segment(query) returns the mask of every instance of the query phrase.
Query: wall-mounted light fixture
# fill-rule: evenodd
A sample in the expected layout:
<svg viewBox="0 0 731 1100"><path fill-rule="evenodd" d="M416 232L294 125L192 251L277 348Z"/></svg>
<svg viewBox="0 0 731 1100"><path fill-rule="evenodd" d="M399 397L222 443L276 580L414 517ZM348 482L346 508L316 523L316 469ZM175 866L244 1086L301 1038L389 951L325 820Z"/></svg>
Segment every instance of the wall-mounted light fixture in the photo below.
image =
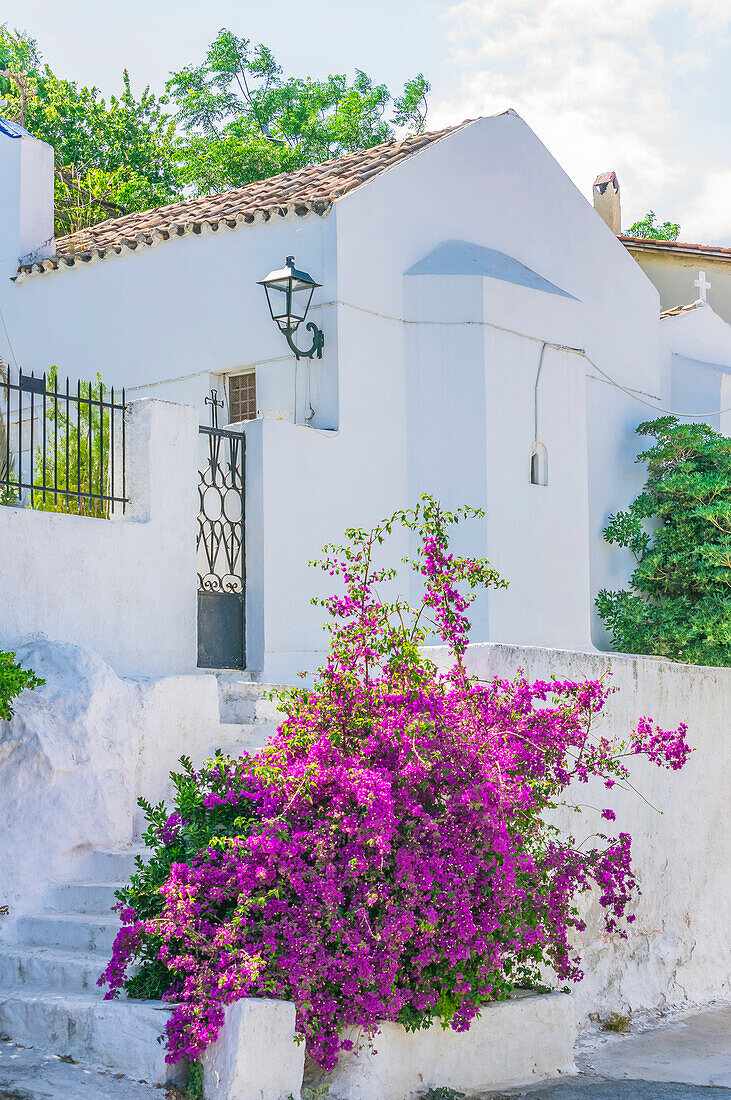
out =
<svg viewBox="0 0 731 1100"><path fill-rule="evenodd" d="M297 347L292 339L300 324L305 321L314 289L320 286L309 274L294 267L294 256L288 256L284 268L273 271L258 283L264 287L272 317L286 338L297 359L317 357L321 360L324 343L324 334L313 321L308 322L305 328L313 334L312 346L306 351Z"/></svg>

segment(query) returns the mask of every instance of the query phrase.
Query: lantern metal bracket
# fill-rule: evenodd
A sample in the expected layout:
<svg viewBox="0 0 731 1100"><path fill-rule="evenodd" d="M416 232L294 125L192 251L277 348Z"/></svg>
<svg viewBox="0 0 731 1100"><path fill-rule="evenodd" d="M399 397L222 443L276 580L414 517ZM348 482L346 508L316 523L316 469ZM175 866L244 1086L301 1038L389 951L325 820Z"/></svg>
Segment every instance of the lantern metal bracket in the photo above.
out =
<svg viewBox="0 0 731 1100"><path fill-rule="evenodd" d="M324 346L324 333L314 322L310 321L306 326L307 330L311 332L313 336L313 341L311 347L306 351L301 349L296 346L293 340L293 330L289 329L282 330L290 347L298 360L304 358L312 359L315 355L318 359L322 359L322 354Z"/></svg>

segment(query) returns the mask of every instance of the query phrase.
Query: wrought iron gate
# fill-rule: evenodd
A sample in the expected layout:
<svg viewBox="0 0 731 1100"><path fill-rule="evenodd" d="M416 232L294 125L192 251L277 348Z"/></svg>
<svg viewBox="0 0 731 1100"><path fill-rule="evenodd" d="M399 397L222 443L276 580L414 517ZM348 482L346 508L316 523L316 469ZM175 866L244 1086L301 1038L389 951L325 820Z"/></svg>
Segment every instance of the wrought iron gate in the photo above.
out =
<svg viewBox="0 0 731 1100"><path fill-rule="evenodd" d="M245 669L245 435L241 433L218 428L216 394L212 396L212 427L200 426L200 433L207 443L207 460L199 473L199 506L197 548L198 588L198 667Z"/></svg>

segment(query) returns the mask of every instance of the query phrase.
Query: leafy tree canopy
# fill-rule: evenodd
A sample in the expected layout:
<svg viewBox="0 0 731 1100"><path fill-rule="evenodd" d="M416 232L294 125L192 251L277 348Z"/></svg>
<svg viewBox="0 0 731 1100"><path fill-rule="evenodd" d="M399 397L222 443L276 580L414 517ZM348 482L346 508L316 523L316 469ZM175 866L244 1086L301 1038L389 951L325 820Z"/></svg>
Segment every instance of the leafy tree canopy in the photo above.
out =
<svg viewBox="0 0 731 1100"><path fill-rule="evenodd" d="M181 196L174 122L166 112L164 104L146 88L138 98L133 92L127 72L123 72L123 92L106 101L96 88L79 87L76 82L58 78L47 65L42 67L37 43L27 35L0 27L0 64L6 75L0 79L0 92L5 100L4 113L20 122L36 136L54 146L56 165L56 234L61 235L114 216L170 202Z"/></svg>
<svg viewBox="0 0 731 1100"><path fill-rule="evenodd" d="M395 126L421 133L425 123L430 86L422 74L406 83L402 95L393 99L385 84L375 84L367 74L358 70L350 83L345 75L331 75L323 80L286 76L267 45L252 46L249 40L222 28L202 62L172 74L166 89L177 109L176 118L186 136L182 175L185 183L199 193L238 186L283 171L289 171L393 138Z"/></svg>
<svg viewBox="0 0 731 1100"><path fill-rule="evenodd" d="M639 425L638 434L655 437L655 444L637 457L639 462L648 462L648 478L643 492L626 511L610 517L604 535L608 542L631 549L637 563L628 591L600 591L595 605L612 634L615 647L626 652L659 655L686 663L731 666L731 438L719 434L703 423L680 423L672 415ZM652 521L648 531L644 521Z"/></svg>
<svg viewBox="0 0 731 1100"><path fill-rule="evenodd" d="M680 230L680 224L667 221L661 224L656 223L656 216L654 211L650 210L643 219L634 223L627 232L627 235L643 239L654 239L672 241L677 240Z"/></svg>
<svg viewBox="0 0 731 1100"><path fill-rule="evenodd" d="M223 28L201 62L170 75L165 96L157 97L147 88L136 96L125 70L121 94L105 100L99 91L56 76L43 62L37 43L30 35L0 25L0 95L4 100L2 113L26 126L31 133L53 145L56 156L56 231L58 235L84 228L103 219L176 201L182 197L220 191L321 161L393 138L397 129L412 133L424 130L430 86L421 74L405 84L402 94L393 98L387 87L358 70L351 82L345 75L331 75L323 80L286 76L269 47L252 43Z"/></svg>

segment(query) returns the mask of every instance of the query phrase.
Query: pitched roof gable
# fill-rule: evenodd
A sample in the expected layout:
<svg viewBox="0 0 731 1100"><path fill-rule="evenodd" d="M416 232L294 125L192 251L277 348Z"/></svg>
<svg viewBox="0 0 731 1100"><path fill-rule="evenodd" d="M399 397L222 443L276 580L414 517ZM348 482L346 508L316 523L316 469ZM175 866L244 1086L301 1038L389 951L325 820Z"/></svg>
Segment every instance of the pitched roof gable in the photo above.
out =
<svg viewBox="0 0 731 1100"><path fill-rule="evenodd" d="M57 238L55 255L37 263L20 265L17 280L28 275L88 262L108 255L151 245L179 236L237 228L243 224L267 222L273 218L314 214L325 216L331 209L333 202L471 122L467 120L459 125L378 145L288 173L284 173L225 192L188 200L104 221L76 233Z"/></svg>

